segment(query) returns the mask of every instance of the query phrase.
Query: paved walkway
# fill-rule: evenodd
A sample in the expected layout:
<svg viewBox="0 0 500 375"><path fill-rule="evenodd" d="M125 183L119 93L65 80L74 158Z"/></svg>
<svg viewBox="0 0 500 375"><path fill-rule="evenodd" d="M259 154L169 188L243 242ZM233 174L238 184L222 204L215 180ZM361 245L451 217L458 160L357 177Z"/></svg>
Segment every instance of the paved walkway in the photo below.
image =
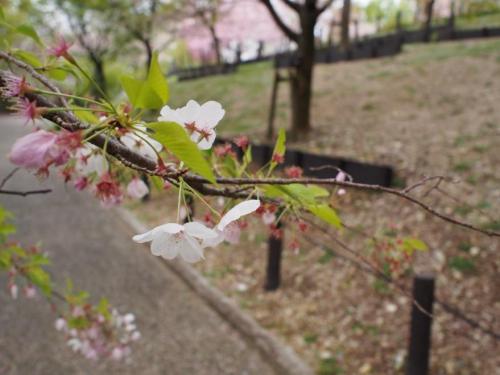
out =
<svg viewBox="0 0 500 375"><path fill-rule="evenodd" d="M95 297L106 296L122 312L134 312L143 338L134 348L133 361L129 366L106 362L96 364L89 362L72 353L65 345L62 336L53 328L54 316L43 300L34 301L21 298L13 302L6 292L6 278L0 275L0 375L117 374L187 374L257 374L262 375L274 373L270 366L265 363L255 348L249 346L241 336L195 294L174 274L141 247L131 241L132 232L116 215L113 210L102 210L97 201L84 193L77 193L70 187L66 188L60 180L54 179L44 184L54 189L53 193L43 196L18 197L0 196L0 203L15 214L18 227L18 238L26 245L40 241L53 259L52 271L62 283L68 275L78 287L87 290ZM0 179L12 169L5 157L14 139L31 129L12 118L0 117ZM5 186L11 189L27 189L41 187L35 177L21 171Z"/></svg>

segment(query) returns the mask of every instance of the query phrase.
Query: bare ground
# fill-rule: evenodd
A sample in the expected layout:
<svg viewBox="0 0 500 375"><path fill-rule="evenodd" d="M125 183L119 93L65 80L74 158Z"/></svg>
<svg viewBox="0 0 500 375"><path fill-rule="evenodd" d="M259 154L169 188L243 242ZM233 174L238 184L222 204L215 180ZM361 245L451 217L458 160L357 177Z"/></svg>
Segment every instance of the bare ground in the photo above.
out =
<svg viewBox="0 0 500 375"><path fill-rule="evenodd" d="M316 72L314 110L315 131L313 140L292 145L298 148L395 166L399 179L410 184L425 175L446 175L457 181L443 186L452 197L460 197L460 202L434 191L427 199L435 208L476 224L499 230L500 182L500 49L482 52L483 42L470 41L447 47L445 54L439 45L428 47L418 46L395 58L372 61L319 66ZM264 326L281 336L323 374L401 374L407 347L411 301L401 292L376 281L373 277L300 238L302 245L298 253L286 248L283 259L283 284L279 291L267 294L262 291L266 256L266 231L249 231L239 246L223 246L207 252L207 260L198 265L199 271L251 313ZM389 228L425 240L431 251L417 255L409 276L402 276L401 281L411 287L411 274L431 270L437 274L437 295L496 332L500 332L499 241L447 224L389 196L351 192L334 200L345 223L378 234ZM432 373L451 375L500 374L499 343L446 313L438 307L435 312L432 342ZM144 219L153 225L173 218L173 204L163 196L156 196L146 205L134 207ZM362 254L369 255L365 239L345 231L338 235ZM290 242L297 231L293 226L284 236ZM335 251L342 251L324 238L323 244ZM287 94L282 92L281 103L285 106ZM320 233L310 232L311 236L321 240ZM432 54L433 58L422 58L426 53Z"/></svg>

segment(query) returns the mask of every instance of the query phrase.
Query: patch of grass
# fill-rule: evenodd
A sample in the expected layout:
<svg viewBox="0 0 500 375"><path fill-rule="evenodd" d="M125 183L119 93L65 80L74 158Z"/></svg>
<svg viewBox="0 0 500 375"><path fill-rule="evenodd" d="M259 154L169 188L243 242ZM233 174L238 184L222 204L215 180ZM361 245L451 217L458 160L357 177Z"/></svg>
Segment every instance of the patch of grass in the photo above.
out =
<svg viewBox="0 0 500 375"><path fill-rule="evenodd" d="M386 282L383 281L377 278L373 283L373 287L376 292L382 295L386 295L390 294L390 290Z"/></svg>
<svg viewBox="0 0 500 375"><path fill-rule="evenodd" d="M480 144L473 146L472 150L479 153L483 153L487 151L488 150L488 146L486 145Z"/></svg>
<svg viewBox="0 0 500 375"><path fill-rule="evenodd" d="M468 273L474 272L476 269L475 265L473 261L461 256L455 256L450 259L448 264L450 268L457 270L461 272Z"/></svg>
<svg viewBox="0 0 500 375"><path fill-rule="evenodd" d="M458 250L462 251L463 252L469 252L469 251L472 246L470 243L466 242L460 242L458 245Z"/></svg>
<svg viewBox="0 0 500 375"><path fill-rule="evenodd" d="M312 344L316 342L318 338L318 336L316 334L312 333L306 333L305 335L304 333L303 339L306 344Z"/></svg>
<svg viewBox="0 0 500 375"><path fill-rule="evenodd" d="M318 263L322 264L326 264L333 260L335 257L334 253L330 250L328 249L324 249L324 254L318 259Z"/></svg>
<svg viewBox="0 0 500 375"><path fill-rule="evenodd" d="M462 205L455 207L454 212L462 217L467 215L473 211L473 208L467 205Z"/></svg>
<svg viewBox="0 0 500 375"><path fill-rule="evenodd" d="M217 279L223 278L226 275L235 272L233 268L229 266L225 266L221 268L203 272L203 275L208 278Z"/></svg>
<svg viewBox="0 0 500 375"><path fill-rule="evenodd" d="M467 161L463 161L458 163L457 163L452 167L455 172L465 172L469 171L472 167L472 163Z"/></svg>
<svg viewBox="0 0 500 375"><path fill-rule="evenodd" d="M325 358L320 360L319 366L317 370L317 374L320 375L339 375L343 374L343 370L342 369L335 358Z"/></svg>
<svg viewBox="0 0 500 375"><path fill-rule="evenodd" d="M483 229L495 231L500 231L500 220L495 220L487 223L482 226Z"/></svg>
<svg viewBox="0 0 500 375"><path fill-rule="evenodd" d="M369 103L371 102L367 103L366 103L362 105L361 109L365 111L372 111L376 109L376 105L373 103Z"/></svg>

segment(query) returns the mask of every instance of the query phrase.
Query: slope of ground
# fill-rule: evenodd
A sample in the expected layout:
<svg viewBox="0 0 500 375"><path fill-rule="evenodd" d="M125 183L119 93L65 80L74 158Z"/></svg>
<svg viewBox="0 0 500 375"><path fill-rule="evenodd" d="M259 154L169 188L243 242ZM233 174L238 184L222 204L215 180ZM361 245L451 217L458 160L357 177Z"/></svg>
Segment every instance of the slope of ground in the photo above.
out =
<svg viewBox="0 0 500 375"><path fill-rule="evenodd" d="M410 183L426 175L446 175L456 182L443 185L447 195L435 191L426 199L433 207L478 225L499 230L500 188L500 108L500 39L405 47L404 53L394 58L319 66L316 71L313 122L315 130L310 139L297 143L294 147L362 160L393 165L401 178ZM311 245L302 235L300 251L286 250L283 256L283 287L276 293L262 293L266 256L266 231L261 227L257 234L248 234L239 246L223 246L207 252L207 259L197 266L211 281L252 313L261 324L281 336L323 374L401 374L407 346L410 301L404 294L387 286L328 252L328 248L342 254L342 249L313 230L308 234L319 240L324 246ZM493 330L499 331L500 302L498 296L500 241L443 223L394 198L383 195L349 193L334 200L345 223L377 236L389 230L421 238L429 245L430 251L418 255L409 274L401 279L409 288L412 274L431 270L438 274L436 294ZM220 131L227 134L264 134L272 74L268 63L244 67L235 75L174 84L171 89L177 105L191 98L201 100L218 99L228 111ZM462 375L498 374L497 344L492 339L445 313L438 307L435 312L432 359L433 374ZM144 219L154 225L173 218L174 203L160 194L147 204L134 207ZM347 231L337 235L363 255L370 256L366 239ZM278 123L285 126L287 119L287 92L281 90ZM292 226L285 234L287 244L292 240L296 229Z"/></svg>

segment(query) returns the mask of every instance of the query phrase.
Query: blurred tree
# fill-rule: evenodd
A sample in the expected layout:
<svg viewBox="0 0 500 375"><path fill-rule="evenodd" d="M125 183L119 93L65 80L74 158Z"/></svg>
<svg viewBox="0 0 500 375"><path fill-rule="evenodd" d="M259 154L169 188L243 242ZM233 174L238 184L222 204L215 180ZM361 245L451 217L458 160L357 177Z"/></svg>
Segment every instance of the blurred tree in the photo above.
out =
<svg viewBox="0 0 500 375"><path fill-rule="evenodd" d="M341 46L344 48L348 48L349 44L350 21L351 19L351 0L344 0L343 5L342 11L341 26Z"/></svg>
<svg viewBox="0 0 500 375"><path fill-rule="evenodd" d="M172 2L167 2L159 0L115 0L113 6L118 16L118 20L123 29L123 33L128 33L131 39L138 41L144 50L146 58L145 61L146 73L148 70L153 56L153 52L157 47L159 33L157 23L161 17L161 35L163 39L161 45L171 42L174 31L173 12L176 5Z"/></svg>
<svg viewBox="0 0 500 375"><path fill-rule="evenodd" d="M297 44L297 63L290 75L291 95L291 108L292 114L291 137L297 139L302 135L306 134L311 130L310 111L311 106L313 74L315 51L315 45L314 30L319 17L335 0L304 0L300 1L286 0L280 1L296 13L299 19L300 30L296 31L287 25L283 16L279 14L274 2L270 0L260 0L268 9L275 22L283 32L289 39Z"/></svg>
<svg viewBox="0 0 500 375"><path fill-rule="evenodd" d="M93 66L94 79L105 92L107 91L107 82L105 72L105 63L106 59L122 49L126 35L120 27L120 12L117 12L115 7L110 6L110 2L103 0L53 0L57 6L65 16L73 34L85 52L90 62Z"/></svg>
<svg viewBox="0 0 500 375"><path fill-rule="evenodd" d="M235 2L234 0L185 0L178 2L178 11L185 17L189 17L198 21L210 34L216 62L218 64L222 64L221 42L216 30L217 23L221 18L223 13L226 13Z"/></svg>

